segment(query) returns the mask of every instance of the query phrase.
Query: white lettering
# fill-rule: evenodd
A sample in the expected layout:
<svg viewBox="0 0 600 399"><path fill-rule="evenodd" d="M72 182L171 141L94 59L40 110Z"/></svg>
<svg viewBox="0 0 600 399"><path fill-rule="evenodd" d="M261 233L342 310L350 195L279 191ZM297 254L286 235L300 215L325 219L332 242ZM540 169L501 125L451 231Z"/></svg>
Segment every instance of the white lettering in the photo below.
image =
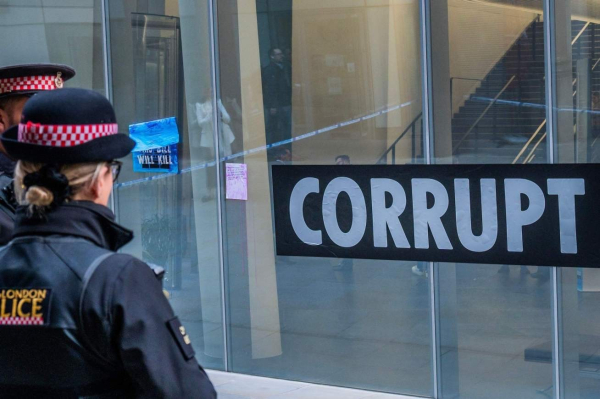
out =
<svg viewBox="0 0 600 399"><path fill-rule="evenodd" d="M507 247L509 252L523 252L523 243L522 226L531 225L541 217L545 209L545 200L544 195L540 187L535 183L526 179L504 179L505 189L506 214L507 226ZM527 196L529 200L529 206L526 210L522 210L521 194Z"/></svg>
<svg viewBox="0 0 600 399"><path fill-rule="evenodd" d="M449 200L447 191L441 183L432 179L412 179L413 216L414 220L414 235L416 248L429 249L429 229L431 229L432 235L439 249L453 249L449 239L442 223L441 218L447 210L449 205ZM427 208L427 193L431 193L434 198L434 203L431 208Z"/></svg>
<svg viewBox="0 0 600 399"><path fill-rule="evenodd" d="M548 179L548 194L558 196L559 210L559 219L560 235L561 253L577 254L576 216L575 218L575 195L585 195L585 185L583 179Z"/></svg>
<svg viewBox="0 0 600 399"><path fill-rule="evenodd" d="M475 236L472 231L469 180L467 179L455 179L454 183L455 191L455 199L457 231L460 241L465 248L474 252L484 252L493 247L497 239L498 231L496 184L495 179L481 179L482 229L481 235Z"/></svg>
<svg viewBox="0 0 600 399"><path fill-rule="evenodd" d="M311 245L318 245L322 244L322 231L310 229L305 222L303 209L304 201L307 195L311 193L319 193L319 180L315 178L304 178L296 184L291 193L289 210L291 223L294 231L299 238L305 243Z"/></svg>
<svg viewBox="0 0 600 399"><path fill-rule="evenodd" d="M394 243L397 248L411 248L408 240L399 220L399 216L404 212L407 202L405 190L399 183L393 180L384 178L375 178L370 180L371 184L372 212L373 212L373 234L375 247L387 247L387 229L389 228ZM392 200L390 207L386 208L385 203L385 193L390 193Z"/></svg>
<svg viewBox="0 0 600 399"><path fill-rule="evenodd" d="M365 198L358 184L352 179L344 177L339 177L332 180L326 188L323 198L323 218L326 231L329 236L334 243L342 247L352 247L359 243L363 237L366 229L367 218ZM352 222L350 230L346 233L341 230L338 223L336 210L338 197L341 192L346 192L350 198L352 209Z"/></svg>

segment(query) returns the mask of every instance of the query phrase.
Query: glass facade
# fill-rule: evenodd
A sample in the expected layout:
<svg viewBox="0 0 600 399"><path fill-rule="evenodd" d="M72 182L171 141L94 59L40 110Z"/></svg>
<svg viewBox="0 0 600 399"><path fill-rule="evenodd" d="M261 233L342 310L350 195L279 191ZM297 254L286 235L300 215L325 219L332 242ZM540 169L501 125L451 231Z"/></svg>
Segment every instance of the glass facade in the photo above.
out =
<svg viewBox="0 0 600 399"><path fill-rule="evenodd" d="M509 1L470 3L458 1L431 2L432 78L434 110L433 115L433 144L432 163L476 164L527 163L548 163L546 127L544 11L542 0L522 1L522 8L512 7ZM525 355L529 348L552 341L552 300L549 268L520 265L492 265L441 263L436 266L440 313L439 320L441 397L482 398L534 398L541 392L552 395L553 371L551 363L532 361Z"/></svg>
<svg viewBox="0 0 600 399"><path fill-rule="evenodd" d="M221 151L221 169L227 163L245 163L248 169L248 201L225 201L224 206L224 231L228 286L227 299L230 370L238 372L426 396L431 394L431 361L429 284L427 279L411 279L412 262L280 257L274 255L271 192L269 166L274 163L307 164L335 164L337 156L344 155L347 163L357 164L422 162L419 7L417 3L394 5L358 5L353 1L314 2L286 1L220 2L217 14L220 75L220 97L226 106L240 105L230 124L235 137L231 156ZM384 157L385 150L393 145L395 150Z"/></svg>
<svg viewBox="0 0 600 399"><path fill-rule="evenodd" d="M128 156L112 198L119 222L134 230L137 239L124 250L167 269L164 287L195 345L198 359L205 367L247 374L435 398L597 398L600 394L600 325L596 321L600 275L594 264L571 269L548 266L470 264L276 256L274 240L272 165L597 163L600 159L600 17L600 0L319 0L34 0L5 2L0 5L0 28L10 40L1 43L2 63L55 62L72 65L78 73L66 86L93 88L113 101L121 128L174 117L180 140L163 148L175 173L166 173L162 164L142 162L145 153ZM229 199L226 188L228 169L246 167L248 200Z"/></svg>
<svg viewBox="0 0 600 399"><path fill-rule="evenodd" d="M557 163L598 163L598 135L600 127L598 112L600 104L600 87L598 62L600 58L600 27L596 18L599 8L595 3L579 3L569 7L557 2L554 11L559 28L554 32L557 45L554 77L558 109L555 117L557 121L555 129L555 158ZM595 305L599 290L598 281L599 269L583 268L575 269L558 269L556 277L557 283L557 311L559 319L559 335L556 344L560 361L558 365L561 378L560 396L567 398L592 398L600 393L600 383L596 376L599 369L598 360L594 347L600 332L600 326L596 321L598 310Z"/></svg>
<svg viewBox="0 0 600 399"><path fill-rule="evenodd" d="M2 65L34 63L60 63L69 65L77 70L77 75L66 84L67 87L81 87L95 90L105 95L105 66L104 61L102 0L56 0L50 1L28 0L7 0L0 3L0 30L2 37L11 38L0 43L1 61Z"/></svg>
<svg viewBox="0 0 600 399"><path fill-rule="evenodd" d="M224 369L225 361L219 240L216 167L214 160L213 111L213 89L211 82L209 4L205 1L171 1L159 0L143 2L123 0L108 2L109 61L111 72L111 93L121 130L126 132L131 125L175 116L180 139L172 158L179 173L157 173L151 168L143 172L133 172L134 155L125 161L123 173L114 193L114 209L120 222L133 228L137 239L125 250L151 263L162 265L166 270L164 287L169 293L171 303L198 349L198 359L205 367Z"/></svg>

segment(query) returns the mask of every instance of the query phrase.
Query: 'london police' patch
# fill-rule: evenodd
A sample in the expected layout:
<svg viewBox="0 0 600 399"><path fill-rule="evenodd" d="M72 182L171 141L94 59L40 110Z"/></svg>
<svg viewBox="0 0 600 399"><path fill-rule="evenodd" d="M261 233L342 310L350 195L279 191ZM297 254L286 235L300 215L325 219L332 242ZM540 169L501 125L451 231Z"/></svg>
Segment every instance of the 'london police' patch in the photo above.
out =
<svg viewBox="0 0 600 399"><path fill-rule="evenodd" d="M49 322L51 289L41 288L0 288L0 326L5 325L21 325L36 326L47 325Z"/></svg>
<svg viewBox="0 0 600 399"><path fill-rule="evenodd" d="M192 359L194 357L195 353L191 344L191 341L184 327L181 323L177 317L167 322L167 324L172 334L177 342L180 349L186 360Z"/></svg>

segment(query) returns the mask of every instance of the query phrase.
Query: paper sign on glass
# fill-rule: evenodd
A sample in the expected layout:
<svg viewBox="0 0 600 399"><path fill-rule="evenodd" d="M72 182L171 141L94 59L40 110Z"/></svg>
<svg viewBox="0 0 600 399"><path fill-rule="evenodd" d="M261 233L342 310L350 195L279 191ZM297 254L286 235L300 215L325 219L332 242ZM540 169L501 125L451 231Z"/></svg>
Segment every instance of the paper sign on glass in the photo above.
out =
<svg viewBox="0 0 600 399"><path fill-rule="evenodd" d="M179 142L179 134L175 118L171 117L132 125L129 126L130 138L136 142L136 146L132 152L133 158L133 170L136 172L147 172L154 173L158 172L169 173L178 173L178 162L177 145Z"/></svg>
<svg viewBox="0 0 600 399"><path fill-rule="evenodd" d="M248 200L247 189L247 164L230 163L226 163L226 199L243 200Z"/></svg>

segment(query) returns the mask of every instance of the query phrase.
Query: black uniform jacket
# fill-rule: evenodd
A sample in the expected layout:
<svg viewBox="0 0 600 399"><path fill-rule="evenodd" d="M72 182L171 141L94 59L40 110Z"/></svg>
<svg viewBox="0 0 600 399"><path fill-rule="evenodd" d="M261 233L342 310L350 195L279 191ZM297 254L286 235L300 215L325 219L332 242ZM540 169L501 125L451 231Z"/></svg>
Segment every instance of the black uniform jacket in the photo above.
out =
<svg viewBox="0 0 600 399"><path fill-rule="evenodd" d="M14 227L15 211L17 205L14 197L13 184L13 180L11 176L1 171L1 166L0 169L0 245L6 245L12 237Z"/></svg>
<svg viewBox="0 0 600 399"><path fill-rule="evenodd" d="M267 108L277 108L291 105L292 92L289 72L284 64L278 65L272 62L270 64L263 68L262 73L264 95L263 96L264 106Z"/></svg>
<svg viewBox="0 0 600 399"><path fill-rule="evenodd" d="M216 394L210 380L197 362L185 329L179 322L163 293L161 284L148 265L130 255L113 253L132 239L132 233L115 223L113 214L108 208L88 202L75 201L64 205L49 213L45 221L25 218L26 208L18 208L13 240L0 251L0 398L80 398L215 398Z"/></svg>

